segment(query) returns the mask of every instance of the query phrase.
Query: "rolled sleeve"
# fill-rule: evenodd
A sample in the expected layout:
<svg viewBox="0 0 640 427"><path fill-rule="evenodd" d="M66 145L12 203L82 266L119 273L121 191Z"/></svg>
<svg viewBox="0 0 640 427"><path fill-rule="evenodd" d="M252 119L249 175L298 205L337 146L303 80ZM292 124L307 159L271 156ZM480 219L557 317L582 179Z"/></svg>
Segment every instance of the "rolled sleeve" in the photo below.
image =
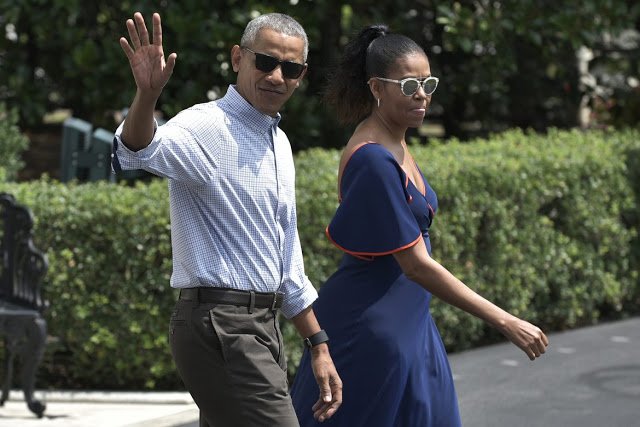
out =
<svg viewBox="0 0 640 427"><path fill-rule="evenodd" d="M155 121L155 129L153 137L149 145L141 150L133 151L126 146L121 136L124 122L116 130L114 138L114 149L112 161L112 167L114 171L125 170L142 169L159 176L179 181L197 184L208 184L216 174L217 165L215 147L220 136L213 124L203 119L204 113L197 109L183 111L177 116L160 127Z"/></svg>
<svg viewBox="0 0 640 427"><path fill-rule="evenodd" d="M303 285L300 287L296 286L296 290L287 292L286 290L281 310L284 316L288 319L294 317L302 311L313 304L319 294L305 275Z"/></svg>
<svg viewBox="0 0 640 427"><path fill-rule="evenodd" d="M297 212L296 205L295 194L293 191L288 219L284 225L285 242L283 257L283 266L284 270L283 281L281 289L285 294L282 311L286 318L289 319L308 307L317 299L318 295L317 291L306 275L305 272L303 255L297 225Z"/></svg>
<svg viewBox="0 0 640 427"><path fill-rule="evenodd" d="M122 131L124 124L124 120L117 129L114 136L114 150L112 158L112 167L114 171L127 170L146 169L147 164L159 147L160 141L155 138L155 135L158 125L154 118L154 138L148 146L138 151L132 151L125 145L121 138Z"/></svg>

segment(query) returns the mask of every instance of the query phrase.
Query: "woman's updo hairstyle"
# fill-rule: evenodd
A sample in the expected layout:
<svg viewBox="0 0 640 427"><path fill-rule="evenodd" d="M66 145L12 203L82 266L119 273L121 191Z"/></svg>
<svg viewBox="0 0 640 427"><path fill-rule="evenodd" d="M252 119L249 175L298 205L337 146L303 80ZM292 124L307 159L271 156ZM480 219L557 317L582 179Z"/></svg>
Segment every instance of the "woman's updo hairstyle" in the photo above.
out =
<svg viewBox="0 0 640 427"><path fill-rule="evenodd" d="M365 28L347 43L340 61L331 73L324 95L325 102L332 106L336 109L338 120L341 124L354 124L359 122L370 114L374 99L367 83L371 77L386 77L388 72L398 59L414 53L419 53L426 55L421 47L411 39L403 35L390 33L388 27L383 24L376 24Z"/></svg>

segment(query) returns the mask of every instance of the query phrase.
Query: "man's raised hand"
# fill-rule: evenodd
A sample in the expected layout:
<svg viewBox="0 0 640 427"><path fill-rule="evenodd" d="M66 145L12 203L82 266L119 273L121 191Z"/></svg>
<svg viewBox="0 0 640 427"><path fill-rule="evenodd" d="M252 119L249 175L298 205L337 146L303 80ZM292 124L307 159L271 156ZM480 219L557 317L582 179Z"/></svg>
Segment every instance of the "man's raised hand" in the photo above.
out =
<svg viewBox="0 0 640 427"><path fill-rule="evenodd" d="M131 42L131 46L125 37L120 38L120 44L129 61L138 90L144 94L159 97L163 88L168 81L173 71L177 57L177 53L171 53L165 61L162 43L162 32L161 19L159 13L154 13L152 18L153 26L153 38L151 42L142 14L136 11L133 18L127 20L126 24Z"/></svg>

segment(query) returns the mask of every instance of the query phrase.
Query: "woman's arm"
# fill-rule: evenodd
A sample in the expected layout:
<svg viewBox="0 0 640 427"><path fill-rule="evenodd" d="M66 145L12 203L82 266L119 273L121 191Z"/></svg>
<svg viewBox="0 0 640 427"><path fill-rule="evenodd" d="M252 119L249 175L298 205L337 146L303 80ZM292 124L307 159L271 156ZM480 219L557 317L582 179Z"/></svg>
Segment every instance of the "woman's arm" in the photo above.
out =
<svg viewBox="0 0 640 427"><path fill-rule="evenodd" d="M481 319L497 329L502 333L512 342L526 353L531 360L542 355L548 345L548 340L545 334L536 326L512 315L473 291L429 255L423 240L421 238L416 245L394 254L396 260L407 277L422 286L434 295L449 304L459 308Z"/></svg>

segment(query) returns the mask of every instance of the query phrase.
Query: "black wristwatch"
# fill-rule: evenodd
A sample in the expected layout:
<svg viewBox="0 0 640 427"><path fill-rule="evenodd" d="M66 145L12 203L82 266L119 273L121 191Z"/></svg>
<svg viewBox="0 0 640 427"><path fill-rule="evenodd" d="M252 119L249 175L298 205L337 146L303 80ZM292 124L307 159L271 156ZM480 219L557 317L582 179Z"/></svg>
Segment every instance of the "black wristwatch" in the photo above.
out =
<svg viewBox="0 0 640 427"><path fill-rule="evenodd" d="M329 341L329 338L327 334L324 330L320 330L320 331L316 333L311 336L304 339L303 341L304 343L307 348L311 348L318 345Z"/></svg>

